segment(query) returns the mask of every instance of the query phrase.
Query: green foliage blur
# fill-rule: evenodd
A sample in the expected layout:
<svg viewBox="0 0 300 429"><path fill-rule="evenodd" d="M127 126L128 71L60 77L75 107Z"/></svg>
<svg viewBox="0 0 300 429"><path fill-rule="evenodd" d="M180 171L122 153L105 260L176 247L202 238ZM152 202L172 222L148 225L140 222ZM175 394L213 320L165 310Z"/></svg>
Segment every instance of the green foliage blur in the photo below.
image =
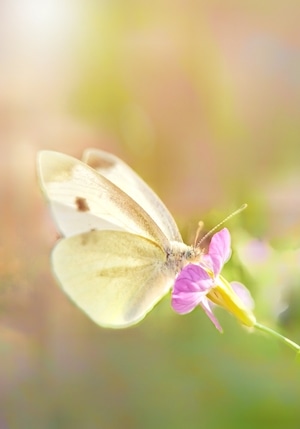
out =
<svg viewBox="0 0 300 429"><path fill-rule="evenodd" d="M137 326L126 330L106 330L97 326L71 304L58 287L52 274L49 257L58 235L36 180L35 161L39 149L57 150L79 158L86 147L96 147L115 153L131 165L158 193L174 216L187 243L193 243L199 220L204 220L204 233L245 202L249 208L226 224L232 235L233 256L223 272L227 279L240 281L249 287L256 303L256 315L259 321L300 343L300 101L299 2L205 1L157 1L27 0L22 2L3 0L0 7L0 202L1 206L0 263L0 398L0 429L116 429L151 428L298 429L300 424L300 367L293 352L271 338L245 329L221 309L216 311L225 332L219 333L200 309L181 317L171 310L169 295Z"/></svg>

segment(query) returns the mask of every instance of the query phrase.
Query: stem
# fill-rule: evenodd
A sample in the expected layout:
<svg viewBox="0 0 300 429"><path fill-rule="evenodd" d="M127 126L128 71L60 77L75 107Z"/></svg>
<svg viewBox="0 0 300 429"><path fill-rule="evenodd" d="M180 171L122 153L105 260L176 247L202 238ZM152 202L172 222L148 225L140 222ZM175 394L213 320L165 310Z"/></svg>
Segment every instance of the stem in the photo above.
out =
<svg viewBox="0 0 300 429"><path fill-rule="evenodd" d="M300 346L294 342L275 331L270 328L267 327L258 323L255 323L254 327L259 330L263 332L265 332L281 340L295 351L298 353L300 353Z"/></svg>

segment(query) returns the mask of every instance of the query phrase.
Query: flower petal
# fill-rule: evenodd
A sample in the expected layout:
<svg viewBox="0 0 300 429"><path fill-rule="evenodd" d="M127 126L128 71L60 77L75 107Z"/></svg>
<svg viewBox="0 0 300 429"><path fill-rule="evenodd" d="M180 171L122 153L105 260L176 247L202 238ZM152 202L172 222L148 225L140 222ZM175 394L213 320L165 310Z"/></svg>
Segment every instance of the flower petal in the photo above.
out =
<svg viewBox="0 0 300 429"><path fill-rule="evenodd" d="M206 314L210 319L217 329L221 332L223 332L223 330L217 319L214 314L212 310L211 305L209 301L206 297L204 297L201 302L200 304Z"/></svg>
<svg viewBox="0 0 300 429"><path fill-rule="evenodd" d="M190 312L198 305L199 305L203 298L211 288L213 286L211 278L203 268L194 264L189 264L182 270L176 279L172 293L172 298L171 305L176 312L183 314Z"/></svg>
<svg viewBox="0 0 300 429"><path fill-rule="evenodd" d="M220 273L224 264L228 261L231 255L231 250L230 246L231 242L230 234L227 228L223 228L222 230L215 234L213 236L210 243L209 248L207 255L204 255L202 260L211 268L213 272L216 278Z"/></svg>
<svg viewBox="0 0 300 429"><path fill-rule="evenodd" d="M255 304L250 292L244 285L239 282L231 282L230 284L235 293L236 293L245 306L248 310L253 310L255 306Z"/></svg>

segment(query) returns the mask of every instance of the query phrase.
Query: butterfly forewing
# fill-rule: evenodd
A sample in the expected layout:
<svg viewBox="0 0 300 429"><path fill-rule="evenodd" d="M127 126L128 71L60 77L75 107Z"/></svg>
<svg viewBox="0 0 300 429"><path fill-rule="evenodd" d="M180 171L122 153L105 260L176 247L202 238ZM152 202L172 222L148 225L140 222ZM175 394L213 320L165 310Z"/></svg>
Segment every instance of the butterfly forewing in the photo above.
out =
<svg viewBox="0 0 300 429"><path fill-rule="evenodd" d="M145 210L135 201L121 189L101 174L77 159L57 152L44 151L39 154L38 171L41 185L50 202L53 213L60 230L65 236L69 236L94 229L107 229L122 230L140 235L153 240L164 248L168 246L167 238ZM71 219L69 216L72 210Z"/></svg>
<svg viewBox="0 0 300 429"><path fill-rule="evenodd" d="M104 151L93 149L89 149L84 152L83 161L89 165L121 189L141 206L150 216L163 232L170 241L182 241L182 239L175 222L168 210L160 199L152 190L130 167L117 157Z"/></svg>
<svg viewBox="0 0 300 429"><path fill-rule="evenodd" d="M158 245L143 237L120 231L91 231L91 232L71 237L60 241L54 250L52 258L54 271L64 290L77 305L97 323L103 326L117 328L129 326L136 323L143 318L171 287L175 273L166 266L166 254Z"/></svg>

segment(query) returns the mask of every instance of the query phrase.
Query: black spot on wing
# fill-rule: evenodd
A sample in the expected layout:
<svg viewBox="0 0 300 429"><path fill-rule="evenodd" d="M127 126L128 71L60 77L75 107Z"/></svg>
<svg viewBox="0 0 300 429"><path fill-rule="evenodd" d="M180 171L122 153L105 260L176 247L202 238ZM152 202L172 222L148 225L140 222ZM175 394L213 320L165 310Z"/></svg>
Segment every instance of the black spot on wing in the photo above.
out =
<svg viewBox="0 0 300 429"><path fill-rule="evenodd" d="M113 160L101 158L98 156L93 156L93 154L92 153L89 157L88 161L88 165L94 169L98 169L107 170L111 169L114 165L115 164Z"/></svg>
<svg viewBox="0 0 300 429"><path fill-rule="evenodd" d="M81 212L85 212L90 211L90 209L85 198L80 197L76 197L75 199L75 203L77 207L77 210Z"/></svg>

